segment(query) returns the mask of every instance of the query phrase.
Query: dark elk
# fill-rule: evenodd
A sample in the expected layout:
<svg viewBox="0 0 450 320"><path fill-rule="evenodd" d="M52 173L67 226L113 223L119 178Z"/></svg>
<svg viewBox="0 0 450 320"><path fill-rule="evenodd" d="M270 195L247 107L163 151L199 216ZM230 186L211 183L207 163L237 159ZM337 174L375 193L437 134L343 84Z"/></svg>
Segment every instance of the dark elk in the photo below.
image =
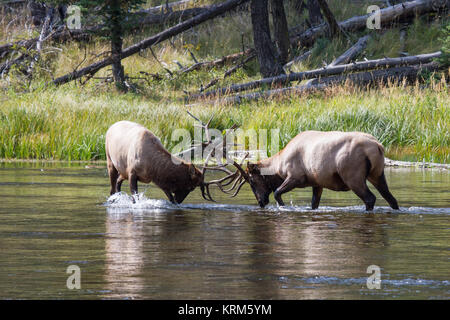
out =
<svg viewBox="0 0 450 320"><path fill-rule="evenodd" d="M366 204L366 210L372 210L377 197L367 187L366 180L370 181L393 209L399 209L397 202L389 190L384 173L384 148L373 136L359 132L330 132L306 131L299 134L289 142L285 148L275 155L255 163L248 163L246 171L235 162L237 170L235 176L241 183L248 182L260 206L265 207L269 202L269 196L273 191L275 199L279 205L284 206L281 195L295 188L313 187L312 209L318 208L323 188L337 191L346 191L351 190Z"/></svg>
<svg viewBox="0 0 450 320"><path fill-rule="evenodd" d="M129 180L131 195L138 194L138 182L147 183L152 182L162 189L172 203L182 203L189 193L193 191L196 187L200 187L204 199L214 201L210 196L209 185L220 185L229 178L204 182L206 170L218 170L229 174L231 172L223 166L207 166L208 160L213 154L215 145L222 145L222 139L211 141L209 127L212 116L206 124L188 112L188 114L201 123L201 126L205 132L208 141L195 145L189 151L198 147L202 149L212 144L211 152L207 155L205 165L199 170L195 165L180 158L166 150L158 138L144 126L130 121L121 121L114 124L107 130L105 145L108 172L111 185L110 195L120 191L123 180ZM234 126L228 130L233 130L237 127Z"/></svg>

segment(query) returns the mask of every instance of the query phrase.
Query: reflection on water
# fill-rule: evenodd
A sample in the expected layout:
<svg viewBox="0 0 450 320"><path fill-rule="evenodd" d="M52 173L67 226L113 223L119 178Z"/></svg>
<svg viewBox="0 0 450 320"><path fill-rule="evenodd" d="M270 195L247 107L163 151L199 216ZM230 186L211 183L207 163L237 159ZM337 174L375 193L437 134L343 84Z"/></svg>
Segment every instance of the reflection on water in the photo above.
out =
<svg viewBox="0 0 450 320"><path fill-rule="evenodd" d="M132 213L119 218L109 217L106 220L106 232L105 247L106 261L105 280L107 284L107 288L113 298L123 298L127 297L134 298L141 298L140 294L144 289L144 285L143 280L140 276L144 264L143 249L143 243L142 239L144 235L142 223L137 223L133 220Z"/></svg>
<svg viewBox="0 0 450 320"><path fill-rule="evenodd" d="M354 194L325 191L318 211L309 210L311 189L297 190L285 195L287 207L279 207L273 203L265 209L259 209L248 186L233 200L214 192L219 203L205 203L198 190L191 194L183 205L174 205L168 202L162 192L154 187L141 185L142 194L134 204L124 192L108 198L108 180L105 168L40 164L0 164L0 298L57 299L81 298L148 299L308 299L424 298L450 299L449 243L450 215L449 184L450 174L446 171L433 171L393 169L387 171L388 182L401 207L399 212L390 209L377 192L376 210L367 214L360 200ZM80 291L66 289L67 266L77 264L82 271ZM370 264L381 267L381 289L368 289L366 284Z"/></svg>

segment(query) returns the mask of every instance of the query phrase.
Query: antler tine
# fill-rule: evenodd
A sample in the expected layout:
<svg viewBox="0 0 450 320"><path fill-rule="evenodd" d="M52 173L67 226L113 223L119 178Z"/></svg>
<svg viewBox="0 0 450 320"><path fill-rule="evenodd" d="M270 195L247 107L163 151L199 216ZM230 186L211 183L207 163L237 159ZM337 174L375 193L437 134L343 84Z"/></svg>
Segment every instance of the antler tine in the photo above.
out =
<svg viewBox="0 0 450 320"><path fill-rule="evenodd" d="M239 185L235 192L231 197L235 197L239 192L243 185L245 184L246 180L244 179Z"/></svg>
<svg viewBox="0 0 450 320"><path fill-rule="evenodd" d="M248 151L238 165L234 160L233 164L236 166L237 170L231 173L227 176L223 178L211 181L206 183L207 186L214 184L223 192L227 194L231 194L231 193L238 185L238 188L235 193L232 194L232 197L236 196L239 191L242 187L246 180L247 180L246 175L241 166L245 160L249 155ZM229 185L232 184L231 188L225 189L224 187ZM217 167L213 169L222 169L224 168ZM225 181L229 179L229 182L223 183Z"/></svg>
<svg viewBox="0 0 450 320"><path fill-rule="evenodd" d="M206 193L209 199L204 198L207 200L209 200L213 202L216 202L212 197L210 193L209 186L210 185L205 185Z"/></svg>
<svg viewBox="0 0 450 320"><path fill-rule="evenodd" d="M233 197L235 197L236 196L243 185L247 180L244 171L237 168L236 173L239 171L239 178L234 181L234 183L231 188L230 188L225 191L231 192L236 186L239 182L239 186L236 191L232 196ZM247 152L241 161L239 165L239 167L241 167L245 160L249 155L249 152ZM234 164L237 164L235 161Z"/></svg>
<svg viewBox="0 0 450 320"><path fill-rule="evenodd" d="M233 172L227 168L227 164L222 164L220 159L216 161L221 164L214 166L208 166L208 163L216 148L220 144L216 144L207 155L201 172L204 177L207 170L221 171L227 174L225 177L207 182L203 182L201 186L202 197L206 200L211 201L215 201L211 195L209 187L212 185L216 185L223 192L230 195L237 186L238 186L237 190L232 195L232 197L236 196L243 185L248 178L241 167L246 158L247 158L249 154L248 151L238 165L234 160L233 165L238 169L234 172ZM207 142L201 142L201 148L208 146L212 143L209 128L215 114L213 113L205 125L204 123L190 112L186 110L187 114L197 121L205 132ZM227 137L226 134L222 141L225 152L227 151L225 142ZM228 131L233 131L239 126L233 124ZM182 152L182 153L194 150L198 146L192 146L190 150ZM224 187L231 185L228 189Z"/></svg>
<svg viewBox="0 0 450 320"><path fill-rule="evenodd" d="M230 181L231 182L225 185L222 186L225 186L231 183L232 182L234 182L232 186L228 189L224 190L224 192L230 194L230 192L231 192L236 188L236 184L237 186L242 180L243 179L244 179L240 173L239 176L237 179Z"/></svg>

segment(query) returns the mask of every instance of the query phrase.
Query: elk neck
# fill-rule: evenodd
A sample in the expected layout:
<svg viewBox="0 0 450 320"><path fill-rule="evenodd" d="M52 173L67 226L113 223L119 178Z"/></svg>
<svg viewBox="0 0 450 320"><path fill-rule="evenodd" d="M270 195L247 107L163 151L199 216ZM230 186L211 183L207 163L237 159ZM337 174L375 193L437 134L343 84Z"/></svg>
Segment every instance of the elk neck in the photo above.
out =
<svg viewBox="0 0 450 320"><path fill-rule="evenodd" d="M263 159L257 162L257 165L261 172L261 170L263 170L267 172L271 172L273 174L263 174L262 176L268 187L273 191L274 191L282 184L284 180L278 173L278 154L269 158Z"/></svg>
<svg viewBox="0 0 450 320"><path fill-rule="evenodd" d="M167 152L162 152L158 158L158 164L154 167L158 169L154 171L152 175L155 183L160 184L176 184L180 187L186 186L191 183L190 175L189 170L189 164L183 160L177 157L173 156L165 150L163 150Z"/></svg>

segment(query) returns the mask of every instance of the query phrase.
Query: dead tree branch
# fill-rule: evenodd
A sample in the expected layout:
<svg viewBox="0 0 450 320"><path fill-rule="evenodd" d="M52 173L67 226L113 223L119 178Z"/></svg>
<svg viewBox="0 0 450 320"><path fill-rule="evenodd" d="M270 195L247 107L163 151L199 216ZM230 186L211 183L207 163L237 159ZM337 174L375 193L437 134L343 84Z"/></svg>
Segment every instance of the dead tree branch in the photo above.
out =
<svg viewBox="0 0 450 320"><path fill-rule="evenodd" d="M385 28L394 22L408 19L417 15L421 15L432 12L437 11L436 7L433 5L434 1L432 0L415 0L413 1L405 2L392 6L381 9L380 13L381 15L381 27ZM328 31L328 27L325 23L312 28L298 34L291 35L291 43L298 44L303 47L311 47L319 37L324 36ZM356 16L339 23L339 27L346 32L352 32L362 30L366 28L367 19L372 15L370 14L360 16Z"/></svg>
<svg viewBox="0 0 450 320"><path fill-rule="evenodd" d="M143 40L123 50L120 58L121 60L163 41L181 33L197 25L214 18L250 0L228 0L212 8L206 12L174 26L159 33ZM60 85L90 74L95 73L99 70L113 63L112 56L90 65L80 70L72 72L61 77L57 78L52 81L54 85Z"/></svg>
<svg viewBox="0 0 450 320"><path fill-rule="evenodd" d="M385 84L395 82L400 82L404 81L408 83L415 82L423 71L431 72L439 70L441 68L437 63L433 62L423 65L418 65L392 68L387 70L377 70L369 72L363 72L346 75L335 76L323 78L316 84L303 85L299 86L276 89L260 92L256 92L240 95L236 95L217 100L212 100L208 103L240 103L243 101L262 99L270 99L274 97L294 94L301 95L312 92L325 90L333 85L343 83L347 83L355 86L366 87L370 85Z"/></svg>
<svg viewBox="0 0 450 320"><path fill-rule="evenodd" d="M413 56L393 58L385 58L381 59L357 62L343 65L339 65L307 71L267 78L262 79L246 83L233 85L215 90L189 96L187 100L192 100L217 96L254 89L264 86L272 87L287 84L293 81L299 81L326 76L336 75L349 72L364 71L381 68L396 67L404 65L414 65L428 63L441 55L441 51L438 52Z"/></svg>

